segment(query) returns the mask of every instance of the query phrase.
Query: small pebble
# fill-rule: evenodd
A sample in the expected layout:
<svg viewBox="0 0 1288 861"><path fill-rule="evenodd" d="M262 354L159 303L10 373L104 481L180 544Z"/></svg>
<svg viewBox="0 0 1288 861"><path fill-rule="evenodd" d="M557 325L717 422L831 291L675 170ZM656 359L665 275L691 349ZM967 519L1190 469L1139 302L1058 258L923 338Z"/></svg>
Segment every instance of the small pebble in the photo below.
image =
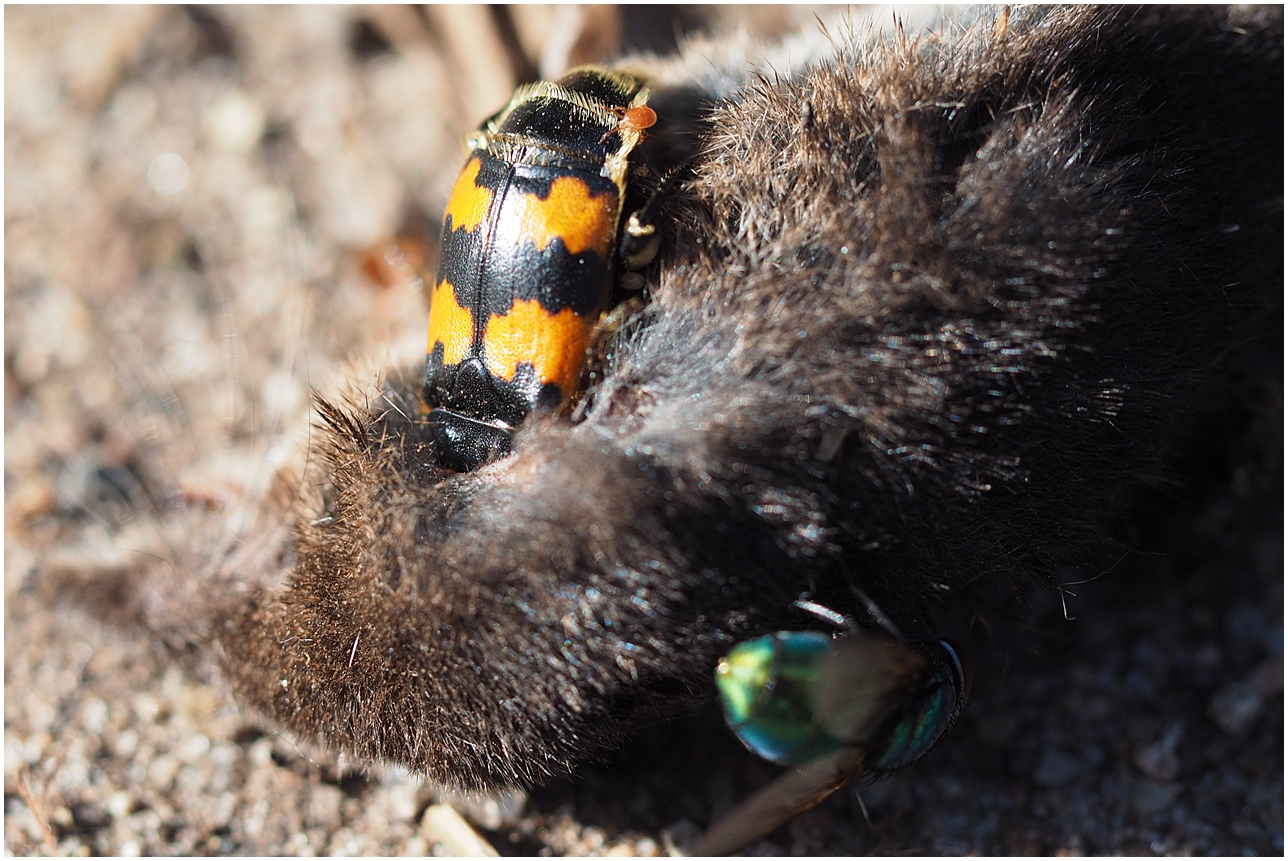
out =
<svg viewBox="0 0 1288 861"><path fill-rule="evenodd" d="M1183 733L1183 725L1178 721L1172 725L1166 733L1158 741L1137 750L1133 757L1134 762L1146 776L1162 782L1169 782L1179 777L1181 770L1181 763L1176 750Z"/></svg>
<svg viewBox="0 0 1288 861"><path fill-rule="evenodd" d="M450 805L469 821L486 831L496 831L515 822L522 816L527 800L527 794L520 790L508 790L489 795L481 795L474 793L453 792L444 790L437 793L437 800L441 803Z"/></svg>
<svg viewBox="0 0 1288 861"><path fill-rule="evenodd" d="M177 195L187 187L190 175L190 169L185 159L177 153L164 153L155 157L149 166L147 173L148 182L157 193L169 196Z"/></svg>
<svg viewBox="0 0 1288 861"><path fill-rule="evenodd" d="M140 722L145 724L151 722L156 718L159 711L159 705L155 697L146 693L139 693L132 698L132 706L136 716Z"/></svg>
<svg viewBox="0 0 1288 861"><path fill-rule="evenodd" d="M701 835L701 829L694 823L687 819L682 819L662 831L663 844L668 856L673 857L682 857L687 856Z"/></svg>
<svg viewBox="0 0 1288 861"><path fill-rule="evenodd" d="M33 735L26 740L23 749L22 761L32 766L43 758L45 750L52 742L52 736L47 732L40 732Z"/></svg>
<svg viewBox="0 0 1288 861"><path fill-rule="evenodd" d="M178 757L168 754L161 754L153 759L148 767L148 779L155 788L164 789L169 787L182 764Z"/></svg>
<svg viewBox="0 0 1288 861"><path fill-rule="evenodd" d="M1263 698L1255 686L1240 680L1227 685L1219 690L1210 701L1209 712L1216 723L1226 732L1235 736L1242 736L1249 730L1259 717L1263 708Z"/></svg>
<svg viewBox="0 0 1288 861"><path fill-rule="evenodd" d="M214 769L228 769L235 763L240 756L240 750L235 744L223 743L211 747L205 761Z"/></svg>
<svg viewBox="0 0 1288 861"><path fill-rule="evenodd" d="M110 713L108 706L101 698L95 697L86 702L82 714L82 724L86 732L96 735L102 733L106 726Z"/></svg>
<svg viewBox="0 0 1288 861"><path fill-rule="evenodd" d="M221 150L237 153L247 153L257 145L263 133L265 125L264 111L255 100L240 92L233 92L219 98L210 108L204 117L205 127L213 143Z"/></svg>
<svg viewBox="0 0 1288 861"><path fill-rule="evenodd" d="M327 853L333 856L343 856L352 857L361 853L356 834L352 829L347 827L334 831L327 846Z"/></svg>
<svg viewBox="0 0 1288 861"><path fill-rule="evenodd" d="M476 857L480 856L497 857L498 853L483 837L479 835L452 806L444 804L434 804L427 809L422 819L420 833L426 840L443 848L450 855L457 857Z"/></svg>
<svg viewBox="0 0 1288 861"><path fill-rule="evenodd" d="M247 759L251 766L255 768L260 768L268 766L272 761L272 753L273 743L271 738L263 738L253 743L250 747L247 753Z"/></svg>
<svg viewBox="0 0 1288 861"><path fill-rule="evenodd" d="M1060 847L1055 850L1054 855L1057 857L1082 857L1086 855L1085 846L1081 835L1075 834L1065 839Z"/></svg>
<svg viewBox="0 0 1288 861"><path fill-rule="evenodd" d="M130 729L126 729L116 735L112 745L112 749L116 756L122 759L127 759L131 758L137 749L139 742L139 738L136 732Z"/></svg>
<svg viewBox="0 0 1288 861"><path fill-rule="evenodd" d="M237 809L237 797L231 792L223 792L216 798L214 803L207 808L211 827L216 829L225 827L232 819Z"/></svg>
<svg viewBox="0 0 1288 861"><path fill-rule="evenodd" d="M106 807L109 814L115 819L121 819L128 815L134 809L134 797L128 792L123 790L114 793L109 796L106 801Z"/></svg>
<svg viewBox="0 0 1288 861"><path fill-rule="evenodd" d="M606 840L606 836L602 830L593 826L589 826L584 829L582 833L582 840L586 847L593 853L598 853L604 845Z"/></svg>
<svg viewBox="0 0 1288 861"><path fill-rule="evenodd" d="M399 783L388 787L389 814L392 819L403 821L410 821L415 817L418 806L417 787L411 783Z"/></svg>

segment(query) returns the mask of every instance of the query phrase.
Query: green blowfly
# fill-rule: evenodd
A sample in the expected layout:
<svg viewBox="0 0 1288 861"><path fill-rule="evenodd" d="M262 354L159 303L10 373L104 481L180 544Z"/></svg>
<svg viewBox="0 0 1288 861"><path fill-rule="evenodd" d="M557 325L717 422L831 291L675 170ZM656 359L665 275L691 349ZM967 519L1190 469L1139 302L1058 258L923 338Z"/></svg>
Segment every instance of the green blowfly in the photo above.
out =
<svg viewBox="0 0 1288 861"><path fill-rule="evenodd" d="M715 679L729 725L749 749L768 760L790 767L789 771L715 824L694 850L698 855L719 855L735 851L810 808L865 770L880 772L904 768L924 756L955 722L969 696L970 672L956 649L944 639L905 643L886 635L857 630L840 638L817 632L780 632L739 643L719 663Z"/></svg>

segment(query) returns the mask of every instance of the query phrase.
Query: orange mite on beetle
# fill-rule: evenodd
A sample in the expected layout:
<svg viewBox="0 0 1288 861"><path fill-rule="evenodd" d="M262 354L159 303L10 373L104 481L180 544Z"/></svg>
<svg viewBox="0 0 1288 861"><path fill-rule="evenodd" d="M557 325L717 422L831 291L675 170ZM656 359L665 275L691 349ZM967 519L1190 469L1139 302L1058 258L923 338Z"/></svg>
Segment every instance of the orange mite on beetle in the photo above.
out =
<svg viewBox="0 0 1288 861"><path fill-rule="evenodd" d="M626 109L620 108L614 109L614 113L619 116L619 129L631 129L641 132L656 125L657 115L655 111L646 105L641 105L636 107ZM605 133L606 138L618 129L612 129Z"/></svg>

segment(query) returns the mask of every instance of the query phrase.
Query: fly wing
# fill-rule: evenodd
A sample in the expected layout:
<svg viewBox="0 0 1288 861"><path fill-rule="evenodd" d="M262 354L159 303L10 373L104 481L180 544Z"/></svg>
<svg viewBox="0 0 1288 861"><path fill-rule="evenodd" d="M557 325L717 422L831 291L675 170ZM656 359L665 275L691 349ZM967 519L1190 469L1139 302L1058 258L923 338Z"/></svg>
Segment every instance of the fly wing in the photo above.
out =
<svg viewBox="0 0 1288 861"><path fill-rule="evenodd" d="M835 642L821 670L817 688L818 718L833 736L856 747L867 744L895 713L907 704L909 694L924 680L928 662L912 649L886 636L857 633Z"/></svg>
<svg viewBox="0 0 1288 861"><path fill-rule="evenodd" d="M843 786L853 776L862 771L864 752L860 749L847 747L831 752L790 770L716 822L698 842L692 851L695 856L728 855L760 838L814 806Z"/></svg>

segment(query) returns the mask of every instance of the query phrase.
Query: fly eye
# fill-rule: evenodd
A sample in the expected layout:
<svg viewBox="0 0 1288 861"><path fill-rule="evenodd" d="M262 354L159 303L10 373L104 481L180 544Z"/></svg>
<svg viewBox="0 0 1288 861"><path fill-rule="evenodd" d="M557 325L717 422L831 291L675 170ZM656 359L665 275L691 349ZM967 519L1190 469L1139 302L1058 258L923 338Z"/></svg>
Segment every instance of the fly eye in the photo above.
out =
<svg viewBox="0 0 1288 861"><path fill-rule="evenodd" d="M927 672L921 685L915 689L885 739L873 746L867 767L875 771L897 770L911 765L926 755L955 723L965 706L972 683L972 671L962 652L945 639L916 644L915 648L928 662Z"/></svg>

